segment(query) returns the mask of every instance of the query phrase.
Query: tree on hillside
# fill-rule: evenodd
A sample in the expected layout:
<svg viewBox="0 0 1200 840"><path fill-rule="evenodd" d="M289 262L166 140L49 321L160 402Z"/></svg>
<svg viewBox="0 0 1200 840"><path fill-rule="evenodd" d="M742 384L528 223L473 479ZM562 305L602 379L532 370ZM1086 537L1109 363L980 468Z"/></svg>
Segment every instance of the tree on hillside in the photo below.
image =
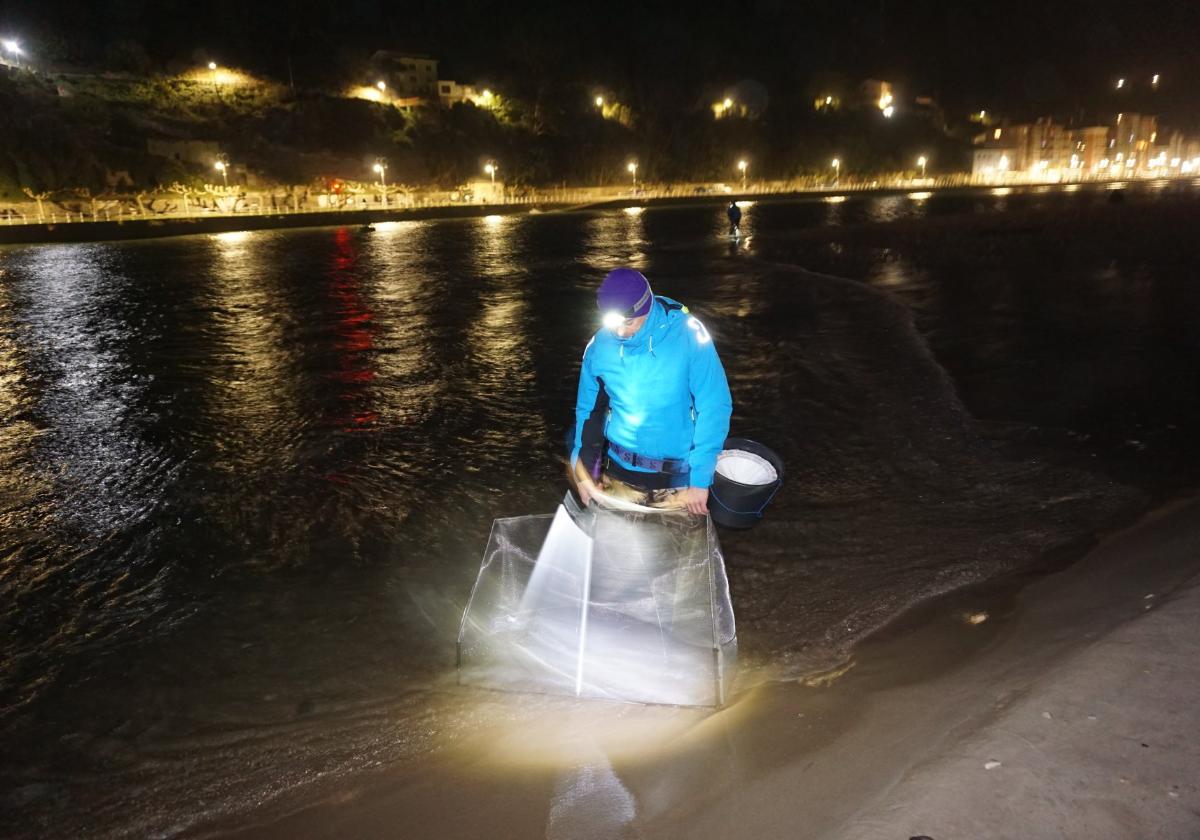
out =
<svg viewBox="0 0 1200 840"><path fill-rule="evenodd" d="M22 187L22 191L29 197L33 199L37 202L39 221L45 221L43 201L51 196L51 192L45 192L35 193L30 187Z"/></svg>

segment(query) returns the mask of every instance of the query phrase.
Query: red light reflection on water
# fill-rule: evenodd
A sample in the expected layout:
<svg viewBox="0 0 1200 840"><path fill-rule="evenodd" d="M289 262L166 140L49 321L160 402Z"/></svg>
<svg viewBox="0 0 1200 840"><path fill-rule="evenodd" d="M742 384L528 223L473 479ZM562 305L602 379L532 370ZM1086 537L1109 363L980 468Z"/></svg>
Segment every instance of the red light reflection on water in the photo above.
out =
<svg viewBox="0 0 1200 840"><path fill-rule="evenodd" d="M361 404L369 401L370 395L365 386L374 380L376 372L370 365L371 361L373 312L366 307L360 292L357 268L358 255L356 238L347 227L336 229L334 236L335 249L330 293L337 307L336 337L334 346L338 353L338 368L332 376L345 386L338 398L351 407L349 413L336 421L343 432L374 432L379 413Z"/></svg>

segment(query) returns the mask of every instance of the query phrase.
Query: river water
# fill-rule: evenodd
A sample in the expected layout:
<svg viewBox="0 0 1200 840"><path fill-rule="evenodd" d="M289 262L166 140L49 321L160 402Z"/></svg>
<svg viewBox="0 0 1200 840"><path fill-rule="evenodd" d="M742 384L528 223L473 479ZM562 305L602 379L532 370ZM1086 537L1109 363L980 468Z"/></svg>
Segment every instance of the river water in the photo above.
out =
<svg viewBox="0 0 1200 840"><path fill-rule="evenodd" d="M863 224L904 225L1103 207L1103 189L755 204L746 209L741 240L728 241L720 205L379 224L373 233L344 228L197 236L151 241L0 249L0 798L0 834L16 836L170 836L428 753L468 720L469 692L453 688L454 636L494 517L550 512L564 491L563 446L583 345L596 326L592 291L612 266L635 265L659 291L688 303L713 332L734 389L734 432L773 445L788 463L789 483L759 530L724 537L747 683L798 677L842 663L856 640L922 598L1027 566L1048 550L1085 538L1157 492L1195 482L1199 300L1193 281L1198 246L1181 237L1171 252L1135 253L1099 235L1077 260L1043 259L1056 243L1054 230L1028 234L1039 245L952 253L926 242L846 251L833 233ZM1129 194L1127 212L1169 206L1194 221L1195 196L1150 188ZM798 272L796 265L853 278Z"/></svg>

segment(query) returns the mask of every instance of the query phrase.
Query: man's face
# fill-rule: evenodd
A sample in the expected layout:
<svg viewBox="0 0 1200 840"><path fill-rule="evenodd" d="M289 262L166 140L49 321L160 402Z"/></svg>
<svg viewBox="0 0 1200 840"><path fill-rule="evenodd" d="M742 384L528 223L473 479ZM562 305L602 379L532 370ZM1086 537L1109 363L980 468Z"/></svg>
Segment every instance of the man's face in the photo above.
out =
<svg viewBox="0 0 1200 840"><path fill-rule="evenodd" d="M618 337L622 339L628 339L637 333L642 327L646 321L648 316L644 315L639 317L631 318L626 319L617 326L615 330Z"/></svg>

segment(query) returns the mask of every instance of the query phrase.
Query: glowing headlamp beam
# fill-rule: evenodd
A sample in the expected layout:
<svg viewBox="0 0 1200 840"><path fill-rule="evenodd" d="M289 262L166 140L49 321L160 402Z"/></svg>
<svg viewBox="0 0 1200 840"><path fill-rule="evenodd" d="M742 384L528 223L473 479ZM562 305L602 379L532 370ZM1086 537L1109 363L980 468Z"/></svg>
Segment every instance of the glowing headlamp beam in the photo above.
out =
<svg viewBox="0 0 1200 840"><path fill-rule="evenodd" d="M609 311L604 314L602 320L604 327L611 330L615 330L621 326L626 319L624 315L616 311Z"/></svg>

